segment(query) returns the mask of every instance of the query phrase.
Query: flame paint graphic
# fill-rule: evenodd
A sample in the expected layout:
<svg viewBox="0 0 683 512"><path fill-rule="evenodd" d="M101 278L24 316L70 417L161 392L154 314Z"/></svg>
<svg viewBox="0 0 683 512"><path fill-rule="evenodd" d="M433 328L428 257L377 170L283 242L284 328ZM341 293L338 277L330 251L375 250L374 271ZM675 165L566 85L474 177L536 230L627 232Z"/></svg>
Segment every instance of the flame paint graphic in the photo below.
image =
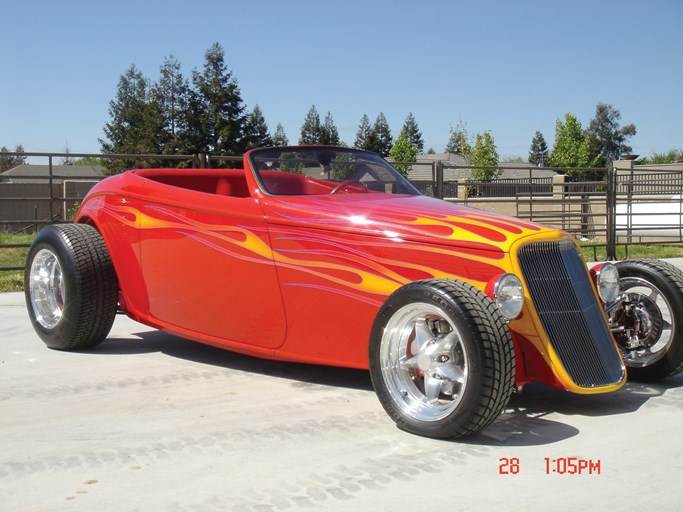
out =
<svg viewBox="0 0 683 512"><path fill-rule="evenodd" d="M385 236L353 237L343 231L276 225L260 228L200 222L165 206L145 205L142 211L131 206L106 204L102 201L96 207L127 226L142 230L170 230L229 257L258 264L273 265L300 273L301 279L282 283L286 286L311 288L338 294L374 305L380 305L386 297L401 286L417 279L456 277L479 286L504 271L501 265L506 253L491 243L507 240L508 236L538 230L534 225L493 215L467 212L464 217L442 215L420 216L418 211L397 214L375 211L364 217L372 225L380 226ZM425 244L386 235L394 228L404 234L429 235L438 239L464 238L463 247ZM436 259L442 261L449 260L448 271L424 263ZM333 226L332 219L322 219L326 228ZM304 276L318 278L309 282ZM341 213L336 209L337 220Z"/></svg>

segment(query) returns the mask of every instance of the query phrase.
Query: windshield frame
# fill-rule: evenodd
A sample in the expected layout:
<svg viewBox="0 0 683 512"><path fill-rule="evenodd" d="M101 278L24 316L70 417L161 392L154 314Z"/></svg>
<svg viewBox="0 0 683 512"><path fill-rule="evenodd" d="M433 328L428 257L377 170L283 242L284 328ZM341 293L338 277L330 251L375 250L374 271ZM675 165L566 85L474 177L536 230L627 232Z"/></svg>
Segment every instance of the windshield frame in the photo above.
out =
<svg viewBox="0 0 683 512"><path fill-rule="evenodd" d="M249 166L259 187L264 194L275 197L296 195L301 196L319 196L338 192L340 183L349 183L347 192L369 192L390 195L422 195L419 191L402 175L384 159L376 153L358 149L323 145L302 145L298 146L276 146L250 150L246 155ZM296 175L303 175L305 180L317 181L321 186L321 192L278 193L273 186L269 186L263 173L270 171ZM364 166L372 170L359 179L350 179L339 175L340 169ZM299 167L300 172L288 171L275 166L269 162L286 163ZM371 174L382 174L383 180L363 180ZM320 176L312 177L310 171L314 171L317 164ZM306 164L308 171L301 170ZM388 187L397 192L388 192ZM384 190L376 189L383 186ZM329 190L324 190L326 185Z"/></svg>

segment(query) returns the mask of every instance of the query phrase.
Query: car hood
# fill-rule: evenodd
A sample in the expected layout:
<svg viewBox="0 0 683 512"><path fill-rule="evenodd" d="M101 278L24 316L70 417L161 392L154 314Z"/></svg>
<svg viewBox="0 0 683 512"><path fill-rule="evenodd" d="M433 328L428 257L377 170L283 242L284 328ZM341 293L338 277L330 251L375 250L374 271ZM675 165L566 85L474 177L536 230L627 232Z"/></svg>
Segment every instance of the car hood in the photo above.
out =
<svg viewBox="0 0 683 512"><path fill-rule="evenodd" d="M397 241L414 241L446 245L475 247L479 249L509 252L511 244L523 237L544 232L558 232L553 229L515 218L471 208L424 196L369 194L335 194L327 196L294 196L265 198L262 203L268 222L272 224L313 228L377 236Z"/></svg>

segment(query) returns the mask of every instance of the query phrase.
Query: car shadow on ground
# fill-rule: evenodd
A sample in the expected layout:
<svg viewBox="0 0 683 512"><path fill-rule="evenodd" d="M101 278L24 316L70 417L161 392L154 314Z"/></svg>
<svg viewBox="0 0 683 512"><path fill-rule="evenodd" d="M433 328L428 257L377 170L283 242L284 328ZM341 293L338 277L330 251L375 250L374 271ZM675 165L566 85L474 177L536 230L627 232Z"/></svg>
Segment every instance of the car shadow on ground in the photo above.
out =
<svg viewBox="0 0 683 512"><path fill-rule="evenodd" d="M642 407L648 400L664 395L667 390L683 387L683 373L652 383L629 382L621 389L613 393L593 395L577 395L538 384L527 385L521 394L513 394L503 414L491 425L473 436L456 440L460 443L494 446L529 446L551 444L576 436L580 433L579 429L562 421L563 416L599 417L633 413ZM144 331L125 337L114 337L86 353L97 355L131 355L157 352L186 361L242 372L271 376L291 380L293 386L303 387L311 384L372 392L373 388L368 371L269 360L244 355L191 341L159 331ZM674 407L683 408L682 401L674 403Z"/></svg>

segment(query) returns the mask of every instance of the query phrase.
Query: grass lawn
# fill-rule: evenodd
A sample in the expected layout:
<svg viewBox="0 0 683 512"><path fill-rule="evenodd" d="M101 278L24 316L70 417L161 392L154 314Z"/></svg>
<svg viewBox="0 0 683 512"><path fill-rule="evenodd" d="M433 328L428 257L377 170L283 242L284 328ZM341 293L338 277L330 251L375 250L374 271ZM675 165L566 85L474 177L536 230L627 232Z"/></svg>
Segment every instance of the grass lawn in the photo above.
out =
<svg viewBox="0 0 683 512"><path fill-rule="evenodd" d="M0 248L0 267L5 267L24 266L28 248ZM19 291L23 290L23 271L0 271L0 292L15 291ZM10 234L0 232L0 244L22 244L31 243L35 235L34 233L24 234Z"/></svg>

